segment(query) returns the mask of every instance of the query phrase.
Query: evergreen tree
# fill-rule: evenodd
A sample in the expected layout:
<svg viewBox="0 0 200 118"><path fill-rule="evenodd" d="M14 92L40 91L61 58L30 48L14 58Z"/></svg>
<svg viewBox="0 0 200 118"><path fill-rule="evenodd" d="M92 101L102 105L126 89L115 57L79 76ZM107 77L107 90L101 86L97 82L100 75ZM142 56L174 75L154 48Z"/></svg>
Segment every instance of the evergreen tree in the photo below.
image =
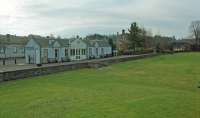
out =
<svg viewBox="0 0 200 118"><path fill-rule="evenodd" d="M109 38L108 37L108 41L112 49L112 54L113 56L113 52L116 47L113 41L113 39Z"/></svg>
<svg viewBox="0 0 200 118"><path fill-rule="evenodd" d="M141 36L141 30L135 21L134 23L132 23L130 28L129 31L128 39L130 43L130 44L129 48L134 50L135 52L137 47L142 47L143 43L141 39L142 39Z"/></svg>

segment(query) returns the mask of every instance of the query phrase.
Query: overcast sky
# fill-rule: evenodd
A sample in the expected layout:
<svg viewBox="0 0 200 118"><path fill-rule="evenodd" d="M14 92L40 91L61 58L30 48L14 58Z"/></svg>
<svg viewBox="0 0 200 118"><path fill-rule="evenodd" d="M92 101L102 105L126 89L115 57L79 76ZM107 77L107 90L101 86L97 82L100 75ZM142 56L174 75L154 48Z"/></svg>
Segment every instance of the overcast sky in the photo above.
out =
<svg viewBox="0 0 200 118"><path fill-rule="evenodd" d="M73 36L78 34L82 36L89 34L97 33L104 34L113 34L117 32L121 32L121 29L127 29L132 21L136 21L142 26L143 26L150 30L155 34L159 34L164 35L182 37L189 35L188 31L188 27L191 21L200 19L200 0L0 0L0 34L8 34L6 33L21 35L36 34L43 35L47 35L51 34L64 36L67 37Z"/></svg>

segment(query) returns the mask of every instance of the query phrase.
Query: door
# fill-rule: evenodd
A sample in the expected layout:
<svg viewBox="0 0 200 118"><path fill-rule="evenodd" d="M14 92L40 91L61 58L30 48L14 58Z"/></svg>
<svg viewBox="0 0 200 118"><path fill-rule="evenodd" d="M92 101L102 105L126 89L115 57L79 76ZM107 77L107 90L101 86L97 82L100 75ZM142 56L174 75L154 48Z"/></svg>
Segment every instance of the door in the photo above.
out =
<svg viewBox="0 0 200 118"><path fill-rule="evenodd" d="M42 64L41 61L41 54L40 49L36 49L35 51L36 57L35 61L36 59L36 64Z"/></svg>
<svg viewBox="0 0 200 118"><path fill-rule="evenodd" d="M26 48L26 63L31 64L36 64L36 49L32 48Z"/></svg>
<svg viewBox="0 0 200 118"><path fill-rule="evenodd" d="M58 63L59 60L59 50L57 49L55 49L55 58Z"/></svg>
<svg viewBox="0 0 200 118"><path fill-rule="evenodd" d="M96 48L96 56L98 57L99 56L98 52L98 48Z"/></svg>
<svg viewBox="0 0 200 118"><path fill-rule="evenodd" d="M43 51L44 51L43 63L48 63L48 49L44 49Z"/></svg>

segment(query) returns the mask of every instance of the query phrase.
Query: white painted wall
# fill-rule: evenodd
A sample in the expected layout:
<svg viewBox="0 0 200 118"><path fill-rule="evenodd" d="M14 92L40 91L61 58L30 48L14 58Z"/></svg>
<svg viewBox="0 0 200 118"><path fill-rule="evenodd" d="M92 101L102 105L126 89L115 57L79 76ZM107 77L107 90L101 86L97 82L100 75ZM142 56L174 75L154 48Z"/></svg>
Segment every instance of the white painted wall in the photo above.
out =
<svg viewBox="0 0 200 118"><path fill-rule="evenodd" d="M35 52L39 52L37 51L40 50L40 46L32 39L30 40L29 41L25 47L25 53L26 63L30 63L28 62L31 61L31 63L36 64L36 57L38 62L38 56L40 56L40 52L39 54Z"/></svg>
<svg viewBox="0 0 200 118"><path fill-rule="evenodd" d="M75 50L75 55L71 55L70 53L70 59L74 61L79 60L83 60L87 59L87 44L81 40L79 39L77 39L72 42L71 43L70 51L71 49L80 50L78 49L83 50L84 49L86 53L86 54L83 55L81 50L80 52L80 55L76 53L76 52Z"/></svg>
<svg viewBox="0 0 200 118"><path fill-rule="evenodd" d="M87 50L88 54L88 58L90 57L101 58L99 57L104 56L112 54L112 50L111 47L104 47L100 47L96 45L95 47L88 47L88 52ZM98 54L96 53L97 51L95 50L98 50ZM103 48L103 52L102 53L102 48ZM91 50L91 55L90 52L90 48Z"/></svg>
<svg viewBox="0 0 200 118"><path fill-rule="evenodd" d="M61 61L61 59L62 53L61 55L62 52L60 44L57 42L55 42L53 46L54 47L49 47L48 50L48 59L51 61ZM56 51L54 50L58 50L58 54L57 52L58 56L56 59L55 55Z"/></svg>
<svg viewBox="0 0 200 118"><path fill-rule="evenodd" d="M26 48L25 55L27 64L29 61L30 56L34 63L39 64L43 62L47 58L44 58L44 51L45 49L48 50L48 54L46 54L48 59L47 60L53 61L57 60L58 61L64 61L68 59L68 58L73 61L79 60L83 60L87 59L92 56L96 58L100 58L101 56L105 56L112 53L111 47L99 47L99 46L96 42L95 47L87 47L87 44L83 41L79 39L77 39L70 43L70 47L61 47L61 45L57 42L56 41L52 47L44 48L40 48L40 46L33 40L31 40L27 43ZM56 48L58 51L58 57L56 60L55 56L55 52ZM75 51L75 55L71 55L71 50L74 49ZM68 55L65 55L65 49L68 49ZM82 50L85 50L85 54L82 54ZM79 50L80 50L80 54L76 51ZM91 53L90 55L89 49L91 49ZM98 54L96 53L96 49L98 50ZM103 48L103 53L102 51Z"/></svg>
<svg viewBox="0 0 200 118"><path fill-rule="evenodd" d="M62 47L60 50L60 54L62 62L63 61L67 61L70 57L70 49L67 47ZM65 54L65 50L66 50L68 54L66 56Z"/></svg>
<svg viewBox="0 0 200 118"><path fill-rule="evenodd" d="M15 58L24 57L25 55L25 50L23 46L17 45L5 45L5 54L4 52L0 52L0 58Z"/></svg>

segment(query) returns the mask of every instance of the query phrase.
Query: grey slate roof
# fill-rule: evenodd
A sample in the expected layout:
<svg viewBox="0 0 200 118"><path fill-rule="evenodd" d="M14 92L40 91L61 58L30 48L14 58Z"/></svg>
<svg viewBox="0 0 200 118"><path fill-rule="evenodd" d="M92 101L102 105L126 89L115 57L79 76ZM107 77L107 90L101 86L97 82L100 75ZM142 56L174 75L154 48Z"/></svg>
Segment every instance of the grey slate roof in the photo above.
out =
<svg viewBox="0 0 200 118"><path fill-rule="evenodd" d="M100 47L110 47L110 46L107 40L101 39L102 40L94 39L96 40L91 40L85 39L84 41L86 42L89 47L95 47L96 42L99 46Z"/></svg>
<svg viewBox="0 0 200 118"><path fill-rule="evenodd" d="M29 36L29 38L34 40L39 46L40 44L40 47L46 48L44 47L49 47L49 40L43 37L37 36Z"/></svg>
<svg viewBox="0 0 200 118"><path fill-rule="evenodd" d="M69 39L58 39L57 41L59 42L62 47L69 47L70 41Z"/></svg>
<svg viewBox="0 0 200 118"><path fill-rule="evenodd" d="M172 41L172 44L181 45L190 45L195 44L195 40L191 39L181 39L183 40L178 40Z"/></svg>
<svg viewBox="0 0 200 118"><path fill-rule="evenodd" d="M69 45L69 40L67 39L59 39L51 38L43 37L35 35L29 35L29 37L28 35L29 39L34 39L32 40L36 41L36 44L37 42L40 46L41 47L45 48L50 47L54 46L53 45L56 41L63 47L68 47ZM48 43L51 41L52 41L52 43Z"/></svg>
<svg viewBox="0 0 200 118"><path fill-rule="evenodd" d="M71 43L74 41L80 39L78 40L83 40L79 38L70 38L69 41Z"/></svg>
<svg viewBox="0 0 200 118"><path fill-rule="evenodd" d="M28 41L28 38L24 36L19 36L11 35L7 34L9 35L0 35L0 44L3 45L18 45L25 46Z"/></svg>

